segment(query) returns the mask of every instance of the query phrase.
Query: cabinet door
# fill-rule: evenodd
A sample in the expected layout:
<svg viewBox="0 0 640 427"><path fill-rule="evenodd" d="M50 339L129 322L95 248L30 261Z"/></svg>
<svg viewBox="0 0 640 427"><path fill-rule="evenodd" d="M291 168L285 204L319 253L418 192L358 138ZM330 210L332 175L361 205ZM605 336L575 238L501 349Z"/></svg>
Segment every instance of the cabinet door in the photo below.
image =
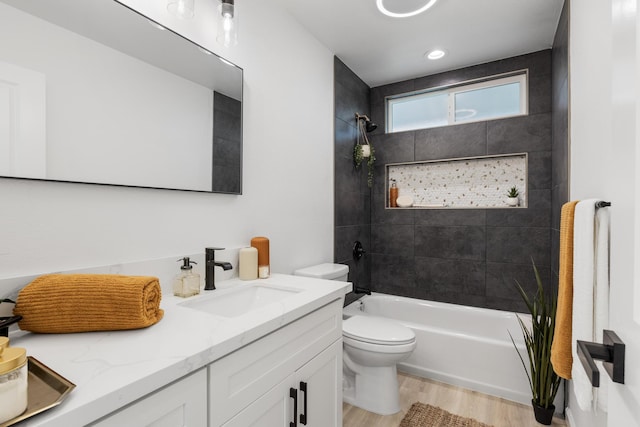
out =
<svg viewBox="0 0 640 427"><path fill-rule="evenodd" d="M298 426L319 427L342 427L342 339L339 339L303 366L296 372L294 388L298 388Z"/></svg>
<svg viewBox="0 0 640 427"><path fill-rule="evenodd" d="M197 372L139 400L130 406L91 425L102 427L140 426L150 427L207 427L207 374L205 368Z"/></svg>
<svg viewBox="0 0 640 427"><path fill-rule="evenodd" d="M263 395L223 425L223 427L288 427L296 415L294 411L293 399L290 395L291 387L294 382L294 374L292 374Z"/></svg>
<svg viewBox="0 0 640 427"><path fill-rule="evenodd" d="M337 300L241 348L213 363L209 367L209 391L210 423L211 427L219 427L251 404L332 344L342 337L342 300Z"/></svg>

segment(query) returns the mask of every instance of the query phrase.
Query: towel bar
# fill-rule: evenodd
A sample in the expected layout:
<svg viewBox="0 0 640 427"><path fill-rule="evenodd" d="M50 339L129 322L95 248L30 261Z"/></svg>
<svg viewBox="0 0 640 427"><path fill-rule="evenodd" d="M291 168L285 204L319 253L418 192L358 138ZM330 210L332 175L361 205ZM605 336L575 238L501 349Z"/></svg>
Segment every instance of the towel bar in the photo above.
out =
<svg viewBox="0 0 640 427"><path fill-rule="evenodd" d="M601 201L599 201L595 203L595 207L598 208L609 207L611 206L611 202Z"/></svg>
<svg viewBox="0 0 640 427"><path fill-rule="evenodd" d="M599 387L600 383L600 377L598 368L595 363L594 359L602 360L605 369L614 382L624 384L625 344L613 331L607 330L603 330L603 344L596 343L577 340L577 350L579 358L593 387Z"/></svg>

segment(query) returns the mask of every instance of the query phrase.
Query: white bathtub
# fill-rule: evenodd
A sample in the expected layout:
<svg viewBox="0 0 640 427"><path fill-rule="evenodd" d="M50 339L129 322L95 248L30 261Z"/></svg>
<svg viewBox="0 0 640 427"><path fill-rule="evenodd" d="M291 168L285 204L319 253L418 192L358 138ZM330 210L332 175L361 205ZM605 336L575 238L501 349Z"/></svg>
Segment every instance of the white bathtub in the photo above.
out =
<svg viewBox="0 0 640 427"><path fill-rule="evenodd" d="M526 404L531 403L531 392L523 367L509 336L510 332L527 362L522 335L515 314L507 312L374 293L345 307L343 313L346 318L356 314L373 315L393 319L415 331L417 342L417 348L410 357L398 365L398 370L411 374L440 381ZM523 320L529 321L527 314L522 316Z"/></svg>

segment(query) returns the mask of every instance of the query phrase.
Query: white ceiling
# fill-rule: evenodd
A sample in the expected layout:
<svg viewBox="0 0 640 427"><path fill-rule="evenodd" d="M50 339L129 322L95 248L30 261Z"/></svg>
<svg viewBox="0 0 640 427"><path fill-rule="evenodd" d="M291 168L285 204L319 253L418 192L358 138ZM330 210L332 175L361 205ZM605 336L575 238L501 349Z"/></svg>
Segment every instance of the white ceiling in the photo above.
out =
<svg viewBox="0 0 640 427"><path fill-rule="evenodd" d="M386 16L377 11L375 0L281 0L292 15L319 40L333 52L351 69L371 87L436 73L546 49L551 47L564 0L438 0L436 4L424 13L413 17L397 19ZM447 50L447 56L437 61L426 60L423 55L434 48ZM385 0L385 2L410 2L416 4L428 0Z"/></svg>

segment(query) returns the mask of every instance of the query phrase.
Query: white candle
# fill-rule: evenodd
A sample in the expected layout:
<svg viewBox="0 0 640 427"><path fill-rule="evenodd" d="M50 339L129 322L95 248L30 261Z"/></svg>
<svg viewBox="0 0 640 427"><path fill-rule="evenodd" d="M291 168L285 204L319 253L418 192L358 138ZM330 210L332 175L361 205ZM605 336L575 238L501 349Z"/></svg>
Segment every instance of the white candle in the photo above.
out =
<svg viewBox="0 0 640 427"><path fill-rule="evenodd" d="M239 278L242 280L254 280L258 278L258 250L254 247L248 247L246 248L241 248L239 252Z"/></svg>

